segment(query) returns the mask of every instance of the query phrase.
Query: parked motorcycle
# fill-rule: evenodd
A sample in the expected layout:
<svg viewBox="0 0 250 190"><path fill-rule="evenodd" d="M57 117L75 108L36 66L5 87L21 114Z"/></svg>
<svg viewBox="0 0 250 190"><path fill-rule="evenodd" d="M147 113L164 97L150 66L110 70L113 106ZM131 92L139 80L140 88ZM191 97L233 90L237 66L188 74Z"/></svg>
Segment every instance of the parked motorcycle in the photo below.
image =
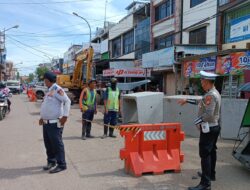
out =
<svg viewBox="0 0 250 190"><path fill-rule="evenodd" d="M0 121L4 119L4 118L8 112L8 99L7 101L8 97L6 95L1 92L0 93Z"/></svg>

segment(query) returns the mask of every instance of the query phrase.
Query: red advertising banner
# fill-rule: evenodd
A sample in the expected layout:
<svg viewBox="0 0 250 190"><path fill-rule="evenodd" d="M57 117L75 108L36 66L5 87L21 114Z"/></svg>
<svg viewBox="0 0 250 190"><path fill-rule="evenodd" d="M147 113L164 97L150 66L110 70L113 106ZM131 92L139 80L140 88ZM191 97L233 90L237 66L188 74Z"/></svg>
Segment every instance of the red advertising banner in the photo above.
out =
<svg viewBox="0 0 250 190"><path fill-rule="evenodd" d="M200 60L196 60L188 61L184 62L184 73L183 73L185 77L194 77L199 75L200 70L204 70L208 72L216 73L220 75L224 75L231 74L236 75L243 74L243 70L247 69L245 68L250 68L250 51L246 51L248 52L241 52L231 53L230 55L222 56L218 56L217 59L215 57L207 58L201 58Z"/></svg>
<svg viewBox="0 0 250 190"><path fill-rule="evenodd" d="M250 53L248 52L237 52L235 53L231 53L230 55L226 56L219 57L217 63L216 69L216 73L223 75L224 74L242 74L244 69L250 66Z"/></svg>
<svg viewBox="0 0 250 190"><path fill-rule="evenodd" d="M107 76L122 77L137 77L142 78L147 77L151 77L151 71L150 69L146 69L136 68L134 69L111 69L103 70L103 76Z"/></svg>

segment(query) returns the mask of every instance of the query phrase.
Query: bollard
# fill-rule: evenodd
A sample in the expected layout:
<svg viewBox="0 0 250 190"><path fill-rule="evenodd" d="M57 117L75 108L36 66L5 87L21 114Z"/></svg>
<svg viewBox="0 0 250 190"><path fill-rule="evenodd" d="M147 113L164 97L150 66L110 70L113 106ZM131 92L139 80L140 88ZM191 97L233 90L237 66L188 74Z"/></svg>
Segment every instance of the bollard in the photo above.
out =
<svg viewBox="0 0 250 190"><path fill-rule="evenodd" d="M181 163L184 159L184 155L181 151L181 141L183 141L185 136L181 129L181 123L161 123L159 124L146 124L124 125L120 126L123 128L140 127L140 132L132 131L120 131L121 136L125 138L125 148L120 150L120 157L124 162L124 168L126 173L129 173L137 177L141 176L144 173L162 174L167 171L181 172Z"/></svg>

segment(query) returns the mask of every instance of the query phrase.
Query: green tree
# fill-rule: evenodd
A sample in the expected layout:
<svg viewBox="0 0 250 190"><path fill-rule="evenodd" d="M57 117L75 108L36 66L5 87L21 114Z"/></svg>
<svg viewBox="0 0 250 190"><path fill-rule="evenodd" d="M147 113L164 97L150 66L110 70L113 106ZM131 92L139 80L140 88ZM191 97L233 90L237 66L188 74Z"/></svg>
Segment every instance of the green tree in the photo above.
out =
<svg viewBox="0 0 250 190"><path fill-rule="evenodd" d="M32 82L34 79L34 74L32 73L30 73L28 78L28 82Z"/></svg>
<svg viewBox="0 0 250 190"><path fill-rule="evenodd" d="M38 67L35 72L37 77L39 81L42 81L43 80L43 76L45 73L46 72L50 70L46 67Z"/></svg>

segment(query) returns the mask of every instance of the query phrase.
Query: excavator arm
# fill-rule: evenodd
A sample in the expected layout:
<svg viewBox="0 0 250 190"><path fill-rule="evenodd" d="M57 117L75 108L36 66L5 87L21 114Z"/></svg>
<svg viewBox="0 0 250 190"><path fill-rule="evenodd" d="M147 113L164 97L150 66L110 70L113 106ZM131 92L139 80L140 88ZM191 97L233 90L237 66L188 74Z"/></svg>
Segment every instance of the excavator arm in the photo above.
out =
<svg viewBox="0 0 250 190"><path fill-rule="evenodd" d="M83 77L82 79L83 74L82 71L83 65L85 62L87 66L86 81L87 82L91 79L92 75L92 68L93 52L93 48L91 47L89 48L84 50L82 54L78 56L77 56L75 69L74 70L72 81L72 85L75 87L81 87L83 82Z"/></svg>
<svg viewBox="0 0 250 190"><path fill-rule="evenodd" d="M58 75L57 78L57 83L61 86L70 89L81 89L84 81L85 82L86 81L86 84L92 77L92 72L93 60L93 56L94 52L92 47L87 48L89 49L84 49L82 53L76 57L76 63L72 77L69 75ZM86 74L86 80L84 80L83 82L83 65L86 64L87 71Z"/></svg>

